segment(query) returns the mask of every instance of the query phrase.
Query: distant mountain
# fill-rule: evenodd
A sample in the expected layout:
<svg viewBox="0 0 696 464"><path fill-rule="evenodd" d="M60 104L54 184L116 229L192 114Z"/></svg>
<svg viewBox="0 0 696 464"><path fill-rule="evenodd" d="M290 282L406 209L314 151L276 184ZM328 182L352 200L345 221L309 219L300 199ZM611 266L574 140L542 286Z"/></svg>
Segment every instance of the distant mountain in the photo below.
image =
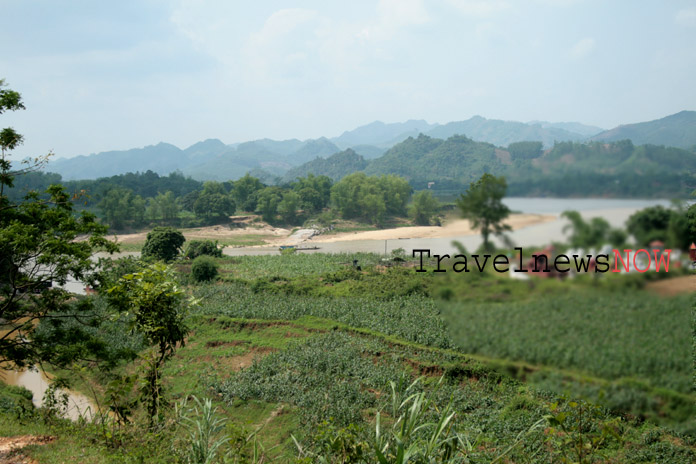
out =
<svg viewBox="0 0 696 464"><path fill-rule="evenodd" d="M648 144L670 146L688 149L692 149L696 144L696 111L683 111L657 120L627 125L622 125L594 136L591 140L604 141L630 140L635 144Z"/></svg>
<svg viewBox="0 0 696 464"><path fill-rule="evenodd" d="M544 127L540 124L527 124L519 122L488 119L480 116L474 116L468 120L448 123L437 127L426 133L430 136L442 139L446 139L454 135L464 135L473 140L481 142L486 142L506 148L510 143L524 141L541 141L545 147L551 147L557 141L578 141L587 138L581 134L554 127Z"/></svg>
<svg viewBox="0 0 696 464"><path fill-rule="evenodd" d="M302 165L289 170L282 179L287 182L292 181L298 177L305 177L311 173L315 175L325 175L336 181L349 174L365 169L368 163L363 157L351 149L337 153L327 158L317 158Z"/></svg>
<svg viewBox="0 0 696 464"><path fill-rule="evenodd" d="M377 121L357 128L332 139L322 138L305 140L292 139L280 141L263 139L231 145L227 145L218 139L210 139L194 144L183 150L166 143L123 151L113 151L52 161L46 170L60 174L64 180L91 179L147 170L163 175L178 170L198 180L234 180L251 171L263 172L272 177L291 179L309 172L340 178L350 171L365 170L370 173L399 174L415 182L435 178L459 183L482 172L502 172L506 163L518 166L508 173L514 177L528 171L538 175L540 166L546 166L544 173L570 168L586 167L583 144L573 145L572 153L558 159L575 160L571 163L556 160L553 167L545 165L553 159L543 156L529 161L532 165L513 163L506 149L512 142L539 141L549 149L567 142L587 141L587 135L602 129L577 123L521 122L494 120L476 116L467 120L438 125L419 120L388 124ZM659 120L622 126L594 135L592 141L632 140L635 145L648 144L680 147L693 150L696 145L696 111L685 111ZM668 164L677 165L685 155L666 151L659 153L648 150L653 158L635 158L637 164L622 164L621 170L627 166L656 169L662 166L656 156L666 156ZM611 157L604 173L608 175L620 168ZM605 163L601 153L595 160L596 167Z"/></svg>
<svg viewBox="0 0 696 464"><path fill-rule="evenodd" d="M209 139L196 143L182 151L192 160L198 160L212 157L220 155L226 151L230 150L230 147L218 139Z"/></svg>
<svg viewBox="0 0 696 464"><path fill-rule="evenodd" d="M375 159L381 157L387 150L387 149L374 146L375 145L356 145L351 147L354 151L362 156L367 160Z"/></svg>
<svg viewBox="0 0 696 464"><path fill-rule="evenodd" d="M526 123L530 125L540 125L544 128L553 128L560 129L587 137L591 137L604 131L605 129L595 126L587 125L576 122L567 122L553 123L545 121L533 121Z"/></svg>
<svg viewBox="0 0 696 464"><path fill-rule="evenodd" d="M174 145L163 143L130 150L104 152L87 156L79 156L67 159L63 158L50 162L46 170L60 174L64 180L91 179L138 171L143 172L150 170L163 175L168 174L190 164L189 155Z"/></svg>
<svg viewBox="0 0 696 464"><path fill-rule="evenodd" d="M318 157L323 158L327 157L341 151L341 149L325 137L322 137L318 139L311 139L301 143L301 145L294 151L287 156L287 161L293 165L299 165L312 160Z"/></svg>
<svg viewBox="0 0 696 464"><path fill-rule="evenodd" d="M410 120L402 123L386 123L379 121L375 121L371 123L357 128L353 130L344 132L341 136L332 138L331 141L342 149L350 148L359 145L371 145L384 148L388 148L395 144L400 142L411 136L426 132L438 126L435 124L430 124L423 120Z"/></svg>

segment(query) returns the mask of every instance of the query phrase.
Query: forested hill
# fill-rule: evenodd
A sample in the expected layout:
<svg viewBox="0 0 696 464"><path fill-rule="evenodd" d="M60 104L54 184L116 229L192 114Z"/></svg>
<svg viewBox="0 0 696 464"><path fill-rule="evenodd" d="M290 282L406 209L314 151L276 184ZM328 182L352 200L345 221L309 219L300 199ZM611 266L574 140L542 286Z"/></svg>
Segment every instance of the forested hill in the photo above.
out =
<svg viewBox="0 0 696 464"><path fill-rule="evenodd" d="M283 179L285 182L290 182L299 177L305 177L309 174L320 175L325 175L335 181L340 179L351 173L364 170L368 166L368 161L351 149L337 153L327 158L317 158L287 172Z"/></svg>
<svg viewBox="0 0 696 464"><path fill-rule="evenodd" d="M506 176L512 192L519 195L594 196L599 195L632 196L649 195L685 196L696 187L696 153L682 149L651 145L635 145L627 140L612 143L590 142L562 142L545 151L541 142L516 142L505 148L498 148L488 143L476 142L464 136L454 136L444 140L422 135L412 137L395 146L378 159L369 162L364 171L370 175L394 174L404 177L416 188L424 188L428 182L434 182L434 190L459 191L486 172ZM331 174L336 179L354 172L349 164L344 164L345 169L339 176L335 171ZM296 170L304 175L313 172L309 164ZM314 174L324 174L323 170Z"/></svg>
<svg viewBox="0 0 696 464"><path fill-rule="evenodd" d="M601 141L614 141L628 139L637 144L649 144L671 146L693 150L696 145L696 111L683 111L657 120L620 126L611 130L605 131L593 137L592 140Z"/></svg>

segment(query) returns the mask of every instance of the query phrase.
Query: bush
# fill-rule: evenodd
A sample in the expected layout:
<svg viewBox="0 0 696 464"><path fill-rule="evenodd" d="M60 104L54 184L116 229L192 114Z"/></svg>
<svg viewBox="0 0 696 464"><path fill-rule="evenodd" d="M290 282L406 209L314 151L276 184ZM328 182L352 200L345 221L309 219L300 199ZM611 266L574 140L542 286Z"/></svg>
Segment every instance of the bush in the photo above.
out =
<svg viewBox="0 0 696 464"><path fill-rule="evenodd" d="M179 231L170 227L156 227L148 233L146 241L142 249L142 258L147 260L152 259L167 262L172 261L179 253L185 241L183 234Z"/></svg>
<svg viewBox="0 0 696 464"><path fill-rule="evenodd" d="M217 240L214 242L210 240L194 240L189 243L184 256L188 259L194 259L200 256L207 255L205 256L218 257L216 258L222 257L222 249L218 248Z"/></svg>
<svg viewBox="0 0 696 464"><path fill-rule="evenodd" d="M192 276L197 282L201 282L213 280L218 274L217 264L215 263L213 259L207 256L200 256L193 261L192 268Z"/></svg>

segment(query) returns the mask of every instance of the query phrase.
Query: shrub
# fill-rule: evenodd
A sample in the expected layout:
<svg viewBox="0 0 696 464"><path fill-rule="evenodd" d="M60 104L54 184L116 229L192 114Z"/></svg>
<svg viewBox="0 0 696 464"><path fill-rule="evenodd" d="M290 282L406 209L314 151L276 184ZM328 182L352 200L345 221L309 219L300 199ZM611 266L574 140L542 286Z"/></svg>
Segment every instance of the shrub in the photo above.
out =
<svg viewBox="0 0 696 464"><path fill-rule="evenodd" d="M171 261L178 255L185 241L183 234L179 231L170 227L156 227L148 233L147 238L142 250L142 258L158 260L166 262Z"/></svg>
<svg viewBox="0 0 696 464"><path fill-rule="evenodd" d="M218 248L217 241L205 240L194 240L189 243L184 256L188 259L194 259L200 256L206 255L213 257L222 257L222 249Z"/></svg>
<svg viewBox="0 0 696 464"><path fill-rule="evenodd" d="M217 266L213 259L207 256L201 256L196 258L193 262L192 267L192 276L197 282L201 282L213 280L218 274Z"/></svg>

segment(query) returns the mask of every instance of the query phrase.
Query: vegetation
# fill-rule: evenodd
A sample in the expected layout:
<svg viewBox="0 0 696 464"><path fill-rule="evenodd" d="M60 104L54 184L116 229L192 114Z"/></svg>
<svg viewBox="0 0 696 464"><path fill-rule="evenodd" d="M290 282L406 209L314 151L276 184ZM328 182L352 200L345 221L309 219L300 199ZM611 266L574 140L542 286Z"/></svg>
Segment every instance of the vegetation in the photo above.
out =
<svg viewBox="0 0 696 464"><path fill-rule="evenodd" d="M191 271L192 275L196 282L201 282L210 281L216 278L218 274L218 269L214 260L208 256L199 256L192 262Z"/></svg>
<svg viewBox="0 0 696 464"><path fill-rule="evenodd" d="M440 203L432 194L428 189L414 194L412 203L409 208L409 215L416 225L430 225L432 218L440 210Z"/></svg>
<svg viewBox="0 0 696 464"><path fill-rule="evenodd" d="M70 279L87 282L93 281L97 267L90 257L98 250L116 251L117 246L105 239L106 228L97 222L95 217L87 212L75 217L71 199L60 185L54 185L47 188L45 200L36 193L30 193L20 202L11 201L3 192L12 185L15 176L22 175L24 171L37 169L43 161L39 159L29 163L23 170L13 172L11 163L5 159L6 150L16 147L23 138L12 129L4 129L0 135L2 146L0 185L0 364L10 361L19 366L31 365L39 361L57 361L57 356L50 343L43 344L34 338L36 324L41 321L57 325L69 320L77 320L90 310L90 300L74 302L72 295L61 287ZM3 88L4 81L0 81L0 111L23 109L21 94ZM74 331L52 342L66 343L68 337L73 341L83 336L79 326ZM77 358L82 353L73 353Z"/></svg>
<svg viewBox="0 0 696 464"><path fill-rule="evenodd" d="M200 256L222 257L222 250L218 246L217 241L205 240L190 240L187 246L184 255L186 259L194 259Z"/></svg>
<svg viewBox="0 0 696 464"><path fill-rule="evenodd" d="M179 231L170 227L156 227L148 233L146 241L142 249L142 257L146 260L157 260L165 262L169 262L178 256L185 241L183 234Z"/></svg>
<svg viewBox="0 0 696 464"><path fill-rule="evenodd" d="M506 231L511 230L510 226L502 223L510 213L509 208L501 202L506 192L507 185L504 178L498 178L486 173L478 181L472 182L466 194L462 194L456 203L463 218L470 220L473 228L480 230L483 240L483 249L490 250L492 246L488 239L491 234L501 235Z"/></svg>

